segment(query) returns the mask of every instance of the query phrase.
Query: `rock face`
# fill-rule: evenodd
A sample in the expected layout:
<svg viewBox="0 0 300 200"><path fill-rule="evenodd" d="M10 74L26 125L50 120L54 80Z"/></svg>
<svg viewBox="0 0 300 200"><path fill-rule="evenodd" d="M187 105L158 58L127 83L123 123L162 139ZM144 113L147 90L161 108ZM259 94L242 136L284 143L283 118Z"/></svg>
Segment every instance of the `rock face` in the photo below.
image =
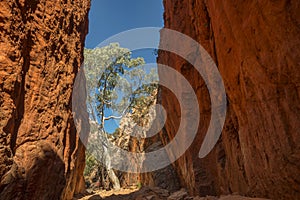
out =
<svg viewBox="0 0 300 200"><path fill-rule="evenodd" d="M87 15L90 4L89 0L61 1L21 0L23 1L1 1L0 22L1 37L0 44L0 148L0 199L71 199L74 193L82 192L84 188L83 174L84 164L84 148L80 141L75 128L71 112L71 98L73 83L77 72L82 62L84 41L88 25Z"/></svg>
<svg viewBox="0 0 300 200"><path fill-rule="evenodd" d="M198 159L198 153L207 130L210 117L210 101L207 89L202 78L193 67L180 57L166 52L160 52L158 61L174 68L183 74L190 82L197 94L201 113L201 124L196 138L191 147L174 165L183 186L188 188L191 193L203 195L208 194L212 195L236 192L243 195L266 197L274 199L300 199L300 139L299 135L300 125L300 108L299 104L300 92L300 73L299 69L300 61L300 22L300 1L245 1L241 2L229 1L215 1L193 0L180 1L174 0L164 0L165 14L164 12L165 27L179 31L193 38L203 46L215 61L224 80L228 103L226 122L220 140L211 153L203 159ZM162 88L162 104L169 114L165 129L161 134L164 144L173 138L179 123L180 112L179 105L168 90Z"/></svg>

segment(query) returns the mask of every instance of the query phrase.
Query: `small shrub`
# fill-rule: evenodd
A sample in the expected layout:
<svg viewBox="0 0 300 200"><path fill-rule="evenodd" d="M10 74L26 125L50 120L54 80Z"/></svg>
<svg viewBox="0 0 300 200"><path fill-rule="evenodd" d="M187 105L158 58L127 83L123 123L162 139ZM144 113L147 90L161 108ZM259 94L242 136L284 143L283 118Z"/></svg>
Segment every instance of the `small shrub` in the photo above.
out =
<svg viewBox="0 0 300 200"><path fill-rule="evenodd" d="M139 189L142 187L142 183L140 182L138 182L136 186L137 186L138 190Z"/></svg>

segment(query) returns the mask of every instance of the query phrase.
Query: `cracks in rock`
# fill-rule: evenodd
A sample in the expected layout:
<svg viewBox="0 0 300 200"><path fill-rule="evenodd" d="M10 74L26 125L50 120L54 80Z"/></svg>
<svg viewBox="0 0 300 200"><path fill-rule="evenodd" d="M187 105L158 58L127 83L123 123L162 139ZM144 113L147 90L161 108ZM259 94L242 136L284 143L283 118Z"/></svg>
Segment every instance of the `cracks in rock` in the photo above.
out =
<svg viewBox="0 0 300 200"><path fill-rule="evenodd" d="M39 0L25 0L24 4L23 6L19 0L17 1L16 2L16 3L19 8L20 9L23 23L26 24L30 17L31 18L32 18L31 13L34 13L37 8L37 6L39 2Z"/></svg>
<svg viewBox="0 0 300 200"><path fill-rule="evenodd" d="M29 69L30 65L30 54L32 47L33 43L32 39L31 32L29 31L24 39L21 44L22 44L22 48L21 53L23 60L21 75L21 82L16 82L15 87L15 97L18 97L16 101L15 100L16 110L16 119L14 128L13 133L11 139L11 148L15 153L16 141L17 137L22 120L24 115L25 95L25 83L26 75Z"/></svg>
<svg viewBox="0 0 300 200"><path fill-rule="evenodd" d="M37 1L33 0L34 1L30 0L30 1L25 2L25 6L21 6L20 2L17 2L17 6L18 5L21 12L22 18L26 32L24 37L21 41L20 47L21 51L21 62L23 58L23 60L21 74L21 80L20 82L16 81L15 83L14 90L14 103L16 107L16 109L13 114L15 117L13 129L11 137L10 147L14 155L16 148L16 143L17 137L22 121L24 114L25 96L26 88L25 83L26 75L29 69L30 65L30 53L32 49L33 44L33 40L31 30L26 30L27 25L26 27L28 21L27 10L32 10L36 9L37 5ZM34 2L35 6L31 3Z"/></svg>
<svg viewBox="0 0 300 200"><path fill-rule="evenodd" d="M207 19L208 31L210 35L210 39L212 43L212 52L216 66L218 67L219 66L218 61L217 51L215 39L213 27L211 20L211 18L209 14L209 12L207 8L207 4L205 2L204 5L204 11L207 17Z"/></svg>

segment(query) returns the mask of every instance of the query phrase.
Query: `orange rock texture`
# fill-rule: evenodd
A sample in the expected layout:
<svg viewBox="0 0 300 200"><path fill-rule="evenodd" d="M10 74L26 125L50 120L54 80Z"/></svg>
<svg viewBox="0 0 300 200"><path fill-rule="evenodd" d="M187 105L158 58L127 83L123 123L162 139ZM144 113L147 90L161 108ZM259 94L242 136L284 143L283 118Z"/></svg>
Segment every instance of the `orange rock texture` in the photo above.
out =
<svg viewBox="0 0 300 200"><path fill-rule="evenodd" d="M83 170L84 166L84 147L80 141L73 122L71 101L72 89L75 77L83 60L83 50L85 37L87 33L88 23L87 15L90 5L89 0L60 0L56 1L36 0L5 0L0 2L0 28L1 32L0 47L0 178L0 199L71 199L74 193L78 193L84 190Z"/></svg>
<svg viewBox="0 0 300 200"><path fill-rule="evenodd" d="M160 51L158 61L172 67L183 74L190 82L196 93L200 104L201 118L199 130L193 144L188 150L174 165L183 186L187 187L193 194L208 195L214 195L232 193L238 193L242 195L264 197L275 199L300 199L300 100L300 37L300 2L295 0L271 1L222 1L186 0L182 1L172 0L164 0L165 11L164 16L165 27L179 31L193 38L203 46L215 61L224 81L228 101L226 120L222 135L212 152L202 160L197 157L210 120L210 101L207 89L202 78L192 66L179 56L166 52ZM168 118L165 128L161 134L164 144L168 143L174 136L178 127L180 116L179 104L167 89L161 88L161 102L168 114Z"/></svg>

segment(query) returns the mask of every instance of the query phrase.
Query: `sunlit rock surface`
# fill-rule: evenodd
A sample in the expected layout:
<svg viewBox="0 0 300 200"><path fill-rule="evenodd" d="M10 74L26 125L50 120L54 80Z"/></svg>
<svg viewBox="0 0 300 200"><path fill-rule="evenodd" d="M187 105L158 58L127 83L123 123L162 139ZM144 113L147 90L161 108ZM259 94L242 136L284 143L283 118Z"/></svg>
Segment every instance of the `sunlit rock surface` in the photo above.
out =
<svg viewBox="0 0 300 200"><path fill-rule="evenodd" d="M87 15L90 4L89 0L61 1L41 1L37 0L11 1L6 0L0 2L0 25L1 29L0 52L0 178L0 199L71 199L74 193L78 193L84 191L83 171L84 167L84 148L80 141L73 122L71 111L71 99L72 89L75 77L83 60L83 54L84 40L87 33L88 22Z"/></svg>

